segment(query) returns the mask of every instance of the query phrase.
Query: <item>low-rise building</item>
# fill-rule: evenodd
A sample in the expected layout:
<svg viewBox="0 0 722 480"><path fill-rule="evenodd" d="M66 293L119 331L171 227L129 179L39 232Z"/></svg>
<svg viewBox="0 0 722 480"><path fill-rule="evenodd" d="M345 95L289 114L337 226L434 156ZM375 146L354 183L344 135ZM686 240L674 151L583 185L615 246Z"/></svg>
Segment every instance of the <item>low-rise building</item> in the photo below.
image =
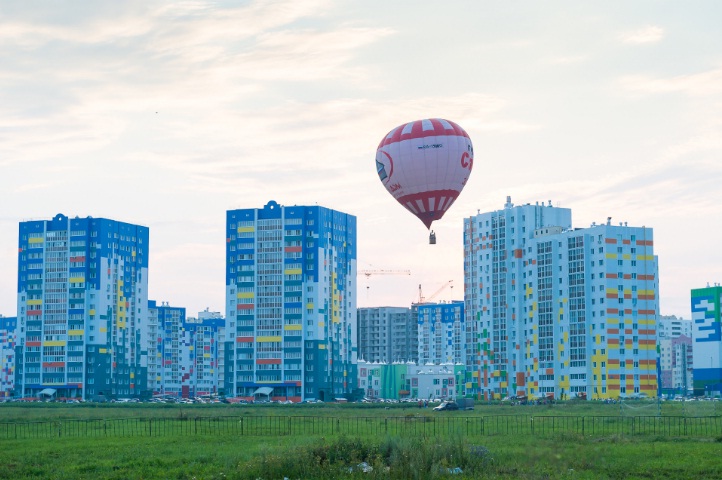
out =
<svg viewBox="0 0 722 480"><path fill-rule="evenodd" d="M441 399L454 399L465 396L466 392L463 380L465 375L465 366L461 364L419 365L412 363L382 363L359 361L358 366L358 388L362 389L366 397L371 399L400 400L409 399L418 400Z"/></svg>

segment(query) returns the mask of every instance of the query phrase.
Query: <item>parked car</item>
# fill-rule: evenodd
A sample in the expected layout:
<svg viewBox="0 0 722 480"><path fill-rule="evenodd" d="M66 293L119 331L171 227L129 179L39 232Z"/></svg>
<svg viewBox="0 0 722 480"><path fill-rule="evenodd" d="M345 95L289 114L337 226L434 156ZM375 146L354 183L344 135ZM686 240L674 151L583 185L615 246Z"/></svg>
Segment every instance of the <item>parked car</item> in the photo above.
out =
<svg viewBox="0 0 722 480"><path fill-rule="evenodd" d="M437 406L432 409L435 411L459 410L458 404L454 402L448 401L449 402L444 402Z"/></svg>

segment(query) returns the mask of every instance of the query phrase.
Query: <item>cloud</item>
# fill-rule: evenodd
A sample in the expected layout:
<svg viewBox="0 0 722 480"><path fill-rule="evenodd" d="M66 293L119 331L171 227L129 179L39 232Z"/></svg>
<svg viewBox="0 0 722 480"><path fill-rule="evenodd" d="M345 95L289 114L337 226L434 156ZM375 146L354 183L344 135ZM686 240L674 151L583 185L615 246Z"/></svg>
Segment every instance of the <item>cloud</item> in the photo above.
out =
<svg viewBox="0 0 722 480"><path fill-rule="evenodd" d="M490 95L470 93L451 97L426 97L378 103L362 99L340 99L319 103L289 102L277 107L243 111L241 118L230 112L220 112L209 128L201 127L196 132L192 122L181 126L173 133L179 145L151 153L134 154L125 160L146 166L153 165L162 170L175 171L194 179L190 188L218 192L236 192L242 184L244 191L264 190L289 180L287 189L309 189L318 192L333 178L336 184L350 182L349 178L360 177L370 168L376 145L385 133L400 123L429 116L428 105L437 105L436 116L454 119L472 134L511 134L539 127L508 117L506 101ZM164 145L173 144L163 140Z"/></svg>
<svg viewBox="0 0 722 480"><path fill-rule="evenodd" d="M646 44L659 42L664 36L664 29L657 26L650 25L631 31L630 31L619 34L618 38L624 43L629 44Z"/></svg>
<svg viewBox="0 0 722 480"><path fill-rule="evenodd" d="M244 67L240 75L245 78L269 81L309 81L333 78L355 83L362 83L369 80L363 68L344 66L351 60L353 52L384 37L392 34L393 30L374 28L343 28L329 32L321 32L309 30L274 32L260 36L253 51L235 56L230 60Z"/></svg>
<svg viewBox="0 0 722 480"><path fill-rule="evenodd" d="M19 193L35 191L43 191L58 184L58 182L44 182L40 183L26 183L18 186L13 189L14 193Z"/></svg>
<svg viewBox="0 0 722 480"><path fill-rule="evenodd" d="M619 86L624 90L632 93L643 94L682 93L692 96L701 96L722 93L722 67L718 67L704 72L668 77L655 77L647 75L630 75L621 77L618 81Z"/></svg>
<svg viewBox="0 0 722 480"><path fill-rule="evenodd" d="M186 2L172 7L127 9L116 17L85 12L65 23L26 18L0 20L0 44L6 47L0 57L0 153L3 165L43 158L67 158L82 152L102 150L140 123L157 131L165 128L164 139L173 140L173 136L192 138L206 132L216 148L238 144L230 125L246 114L244 104L258 104L261 96L279 103L286 85L301 82L316 86L319 81L358 86L371 84L364 65L349 66L357 51L393 32L385 28L362 28L347 24L326 26L320 21L300 29L296 22L323 10L328 4L326 0L303 2L256 2L244 7L210 10L204 2ZM148 118L160 109L161 117Z"/></svg>
<svg viewBox="0 0 722 480"><path fill-rule="evenodd" d="M702 131L679 144L668 147L666 153L667 159L683 159L689 155L704 152L711 152L715 153L715 159L714 163L717 164L719 159L722 154L722 134L720 130L722 123L718 120L715 125L709 125L706 131Z"/></svg>
<svg viewBox="0 0 722 480"><path fill-rule="evenodd" d="M552 57L546 60L546 63L553 65L564 65L580 63L587 61L589 59L589 55L584 54L580 55L574 55L558 56Z"/></svg>

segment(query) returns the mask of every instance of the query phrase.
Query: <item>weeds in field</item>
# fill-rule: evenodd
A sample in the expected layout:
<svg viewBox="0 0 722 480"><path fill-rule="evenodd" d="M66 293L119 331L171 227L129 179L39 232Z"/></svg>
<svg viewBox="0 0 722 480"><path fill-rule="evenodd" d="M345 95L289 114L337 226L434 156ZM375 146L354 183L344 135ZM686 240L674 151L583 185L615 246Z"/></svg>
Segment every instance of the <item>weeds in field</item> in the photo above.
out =
<svg viewBox="0 0 722 480"><path fill-rule="evenodd" d="M238 472L242 478L254 479L295 478L355 478L362 474L368 479L391 478L421 480L443 478L453 475L457 478L461 473L466 478L478 478L493 461L488 448L478 445L466 445L462 439L413 439L387 438L378 444L357 438L341 437L329 443L322 439L318 444L298 447L282 455L272 452L264 452L256 458L239 466Z"/></svg>

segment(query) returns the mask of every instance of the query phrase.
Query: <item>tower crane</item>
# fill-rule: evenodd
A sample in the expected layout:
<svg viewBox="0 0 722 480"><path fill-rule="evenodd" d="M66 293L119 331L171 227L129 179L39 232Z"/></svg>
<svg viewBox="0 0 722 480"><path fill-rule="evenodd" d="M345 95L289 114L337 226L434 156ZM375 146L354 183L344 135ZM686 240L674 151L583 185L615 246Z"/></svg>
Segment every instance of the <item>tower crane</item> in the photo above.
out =
<svg viewBox="0 0 722 480"><path fill-rule="evenodd" d="M367 279L372 275L409 275L411 274L410 270L404 269L399 270L387 269L369 269L367 270L358 270L357 274L361 274L365 275Z"/></svg>
<svg viewBox="0 0 722 480"><path fill-rule="evenodd" d="M427 298L423 296L421 284L419 287L419 303L428 303L435 298L445 289L450 286L453 288L453 280L450 280L445 283L430 296Z"/></svg>
<svg viewBox="0 0 722 480"><path fill-rule="evenodd" d="M369 290L368 279L373 275L411 275L410 270L406 269L364 269L360 270L357 270L357 275L365 275L367 282L366 287L367 299L368 301Z"/></svg>

